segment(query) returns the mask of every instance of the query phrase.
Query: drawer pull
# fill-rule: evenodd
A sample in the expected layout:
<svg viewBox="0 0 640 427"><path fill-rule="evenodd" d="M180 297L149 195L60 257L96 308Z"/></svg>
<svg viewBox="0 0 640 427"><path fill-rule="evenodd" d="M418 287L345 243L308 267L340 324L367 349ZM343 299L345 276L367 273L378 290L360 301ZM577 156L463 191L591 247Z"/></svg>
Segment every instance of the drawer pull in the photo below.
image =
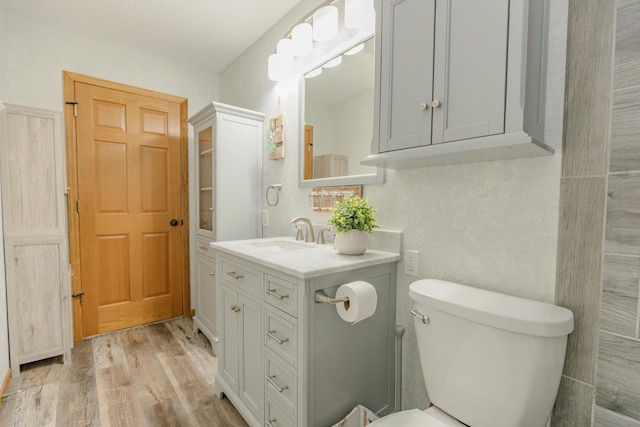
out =
<svg viewBox="0 0 640 427"><path fill-rule="evenodd" d="M233 312L237 313L241 311L240 307L234 304L235 305L231 305L231 307L230 307Z"/></svg>
<svg viewBox="0 0 640 427"><path fill-rule="evenodd" d="M281 301L287 298L289 298L289 295L281 295L276 292L276 289L267 289L266 291L267 295L268 295L277 299Z"/></svg>
<svg viewBox="0 0 640 427"><path fill-rule="evenodd" d="M286 386L282 387L277 384L274 379L276 378L276 374L272 376L266 377L267 381L280 393L281 393L289 388L289 386Z"/></svg>
<svg viewBox="0 0 640 427"><path fill-rule="evenodd" d="M207 251L210 249L206 246L202 245L198 247L200 248L199 249L206 251Z"/></svg>
<svg viewBox="0 0 640 427"><path fill-rule="evenodd" d="M242 279L244 276L242 274L238 274L234 271L230 271L232 272L227 272L227 276L228 275L237 280Z"/></svg>
<svg viewBox="0 0 640 427"><path fill-rule="evenodd" d="M267 421L267 427L275 427L275 423L277 422L277 419L275 418L272 419Z"/></svg>
<svg viewBox="0 0 640 427"><path fill-rule="evenodd" d="M267 331L266 335L270 338L274 340L277 344L281 345L289 341L289 338L280 339L276 335L275 336L276 330L269 330L271 331Z"/></svg>

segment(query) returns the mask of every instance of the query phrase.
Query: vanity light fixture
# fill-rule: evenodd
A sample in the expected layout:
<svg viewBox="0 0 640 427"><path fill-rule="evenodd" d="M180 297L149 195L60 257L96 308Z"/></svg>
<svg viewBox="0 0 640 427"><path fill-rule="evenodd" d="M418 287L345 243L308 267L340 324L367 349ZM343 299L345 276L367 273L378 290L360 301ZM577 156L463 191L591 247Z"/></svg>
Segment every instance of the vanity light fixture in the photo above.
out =
<svg viewBox="0 0 640 427"><path fill-rule="evenodd" d="M285 78L290 74L291 66L291 61L289 61L285 55L276 53L269 56L268 61L268 76L270 80L277 81L283 80Z"/></svg>
<svg viewBox="0 0 640 427"><path fill-rule="evenodd" d="M344 23L346 27L363 31L373 31L375 24L375 12L373 2L373 0L345 0L345 12Z"/></svg>
<svg viewBox="0 0 640 427"><path fill-rule="evenodd" d="M342 55L339 56L329 61L322 65L322 68L326 68L324 69L336 67L342 63Z"/></svg>
<svg viewBox="0 0 640 427"><path fill-rule="evenodd" d="M268 76L270 80L277 81L283 80L292 75L293 71L294 58L301 58L310 54L314 48L314 41L320 43L329 41L337 36L339 27L339 14L338 9L334 4L340 0L325 0L318 8L298 22L286 36L278 42L275 54L270 55L268 59ZM356 22L351 25L359 25L358 34L368 31L373 32L375 20L375 12L373 8L373 0L345 0L345 13L344 22ZM323 67L328 68L339 65L341 61L340 57L326 63ZM351 49L348 54L356 54L363 47ZM318 74L309 73L304 77L313 77L322 72L318 70ZM350 8L351 18L347 18L347 8ZM370 23L369 27L362 23Z"/></svg>
<svg viewBox="0 0 640 427"><path fill-rule="evenodd" d="M293 54L297 57L303 57L312 52L313 46L312 31L313 33L312 25L308 23L304 22L295 26L292 30L291 34L291 38L293 45Z"/></svg>
<svg viewBox="0 0 640 427"><path fill-rule="evenodd" d="M319 8L313 15L313 39L318 42L326 42L332 39L337 35L338 27L338 11L337 7L330 5Z"/></svg>
<svg viewBox="0 0 640 427"><path fill-rule="evenodd" d="M279 81L289 76L293 66L293 43L291 39L285 38L277 42L276 53L269 56L268 61L268 76L270 80Z"/></svg>
<svg viewBox="0 0 640 427"><path fill-rule="evenodd" d="M317 68L306 74L305 73L305 78L312 78L320 75L321 73L322 75L323 68L321 67L319 67Z"/></svg>

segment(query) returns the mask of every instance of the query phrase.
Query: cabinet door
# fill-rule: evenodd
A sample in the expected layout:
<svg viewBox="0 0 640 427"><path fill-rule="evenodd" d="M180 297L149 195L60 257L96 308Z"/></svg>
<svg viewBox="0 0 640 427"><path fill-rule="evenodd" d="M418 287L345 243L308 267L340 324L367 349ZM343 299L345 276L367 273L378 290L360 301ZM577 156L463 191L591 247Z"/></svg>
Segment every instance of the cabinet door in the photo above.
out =
<svg viewBox="0 0 640 427"><path fill-rule="evenodd" d="M380 134L379 152L396 150L430 144L431 135L431 111L433 71L435 0L382 0L380 14L381 23L380 78L380 112L379 116Z"/></svg>
<svg viewBox="0 0 640 427"><path fill-rule="evenodd" d="M198 171L197 173L198 191L197 199L198 209L198 233L215 239L215 187L216 183L214 182L216 158L215 160L216 149L214 135L214 122L212 118L208 123L196 129L198 158L196 163Z"/></svg>
<svg viewBox="0 0 640 427"><path fill-rule="evenodd" d="M239 356L240 358L239 321L239 313L238 296L237 291L227 286L223 286L221 291L221 305L222 312L220 317L221 321L222 349L219 367L220 374L229 385L235 393L238 393L240 363Z"/></svg>
<svg viewBox="0 0 640 427"><path fill-rule="evenodd" d="M432 144L504 133L507 53L509 0L438 0L436 14L433 97L434 106L432 113Z"/></svg>
<svg viewBox="0 0 640 427"><path fill-rule="evenodd" d="M217 300L216 295L215 266L215 262L202 256L197 256L197 290L196 317L213 333L217 335L216 308Z"/></svg>
<svg viewBox="0 0 640 427"><path fill-rule="evenodd" d="M240 352L242 356L242 371L239 393L243 401L258 419L263 419L264 385L264 380L262 364L262 345L261 308L259 304L252 299L240 294L238 298L240 308L241 328L241 340L242 346Z"/></svg>

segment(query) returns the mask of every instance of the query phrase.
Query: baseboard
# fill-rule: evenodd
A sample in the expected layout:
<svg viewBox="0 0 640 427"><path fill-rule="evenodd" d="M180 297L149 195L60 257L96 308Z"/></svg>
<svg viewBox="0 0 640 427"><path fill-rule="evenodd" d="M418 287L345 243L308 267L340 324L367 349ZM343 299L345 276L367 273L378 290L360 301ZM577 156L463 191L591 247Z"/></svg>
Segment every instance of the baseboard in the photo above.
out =
<svg viewBox="0 0 640 427"><path fill-rule="evenodd" d="M4 380L2 384L2 388L0 390L0 396L4 396L5 395L10 383L12 377L11 373L11 369L9 368L5 376ZM0 399L0 408L2 405L2 399Z"/></svg>

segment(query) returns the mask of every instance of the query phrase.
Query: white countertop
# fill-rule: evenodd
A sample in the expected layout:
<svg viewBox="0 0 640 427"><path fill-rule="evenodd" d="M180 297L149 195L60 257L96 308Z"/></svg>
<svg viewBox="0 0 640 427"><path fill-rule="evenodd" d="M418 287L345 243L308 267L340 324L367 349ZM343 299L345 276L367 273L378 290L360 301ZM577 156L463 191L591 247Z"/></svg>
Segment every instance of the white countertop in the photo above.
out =
<svg viewBox="0 0 640 427"><path fill-rule="evenodd" d="M234 255L248 261L303 279L311 278L344 271L401 260L400 254L367 249L363 255L352 256L339 254L332 244L322 245L297 241L292 237L277 237L271 238L216 242L211 242L210 246L218 252Z"/></svg>

